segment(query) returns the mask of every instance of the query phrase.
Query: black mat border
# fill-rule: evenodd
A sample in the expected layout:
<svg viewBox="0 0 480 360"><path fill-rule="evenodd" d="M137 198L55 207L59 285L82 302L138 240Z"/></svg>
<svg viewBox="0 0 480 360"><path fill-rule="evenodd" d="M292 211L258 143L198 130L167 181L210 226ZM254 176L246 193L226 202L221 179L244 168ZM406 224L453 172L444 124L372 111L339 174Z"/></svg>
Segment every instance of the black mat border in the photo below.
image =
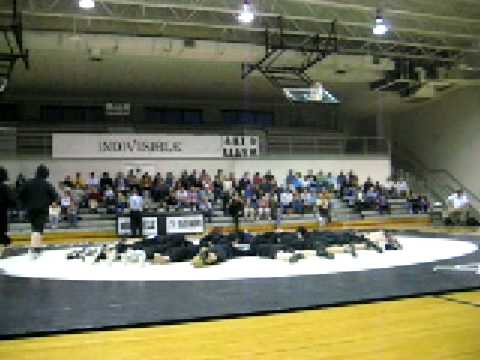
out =
<svg viewBox="0 0 480 360"><path fill-rule="evenodd" d="M371 304L408 299L412 299L433 296L439 296L448 294L480 290L480 286L464 286L457 288L450 288L446 290L421 292L409 295L399 295L361 299L354 301L342 301L308 306L292 307L285 307L281 309L277 309L254 311L250 311L243 313L227 313L220 315L192 317L181 318L170 320L146 322L135 322L119 325L94 326L90 327L82 327L63 330L43 331L33 331L21 333L0 334L0 340L10 340L23 339L35 337L45 337L74 334L85 334L102 331L111 331L124 330L138 328L148 328L162 326L217 321L231 319L239 319L260 316L264 316L289 313L293 313L312 310L318 310L356 305ZM453 240L464 241L480 241L480 236L476 235L468 234L434 233L413 231L391 231L400 235L413 236L429 238L449 238ZM457 263L464 257L458 257L450 260ZM62 246L53 246L48 248L56 249L62 248ZM62 282L62 280L44 280L40 279L40 281L57 281ZM431 266L437 262L425 263ZM5 275L0 274L0 277L5 277ZM82 245L74 245L74 247L78 247ZM21 253L26 249L20 249ZM475 254L480 252L478 249ZM393 269L384 269L388 271Z"/></svg>

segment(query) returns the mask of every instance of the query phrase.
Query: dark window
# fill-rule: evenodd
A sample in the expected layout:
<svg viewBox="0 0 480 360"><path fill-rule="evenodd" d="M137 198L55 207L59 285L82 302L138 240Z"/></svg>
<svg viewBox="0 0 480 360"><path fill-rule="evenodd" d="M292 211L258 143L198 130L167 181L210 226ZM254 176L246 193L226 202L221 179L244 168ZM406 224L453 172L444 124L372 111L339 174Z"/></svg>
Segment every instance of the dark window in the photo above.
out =
<svg viewBox="0 0 480 360"><path fill-rule="evenodd" d="M0 121L10 122L17 121L18 119L18 106L14 104L0 104Z"/></svg>
<svg viewBox="0 0 480 360"><path fill-rule="evenodd" d="M97 106L89 106L91 107L83 106L43 106L41 109L41 117L42 121L55 122L88 122L103 121L105 118L105 111L103 107Z"/></svg>
<svg viewBox="0 0 480 360"><path fill-rule="evenodd" d="M225 125L245 125L268 126L272 126L274 121L274 116L272 112L257 111L239 110L223 110L222 115L223 121Z"/></svg>
<svg viewBox="0 0 480 360"><path fill-rule="evenodd" d="M162 108L146 107L145 110L145 121L150 122L164 124L171 124L180 125L178 124L192 125L203 124L203 114L201 110L187 109L166 109Z"/></svg>

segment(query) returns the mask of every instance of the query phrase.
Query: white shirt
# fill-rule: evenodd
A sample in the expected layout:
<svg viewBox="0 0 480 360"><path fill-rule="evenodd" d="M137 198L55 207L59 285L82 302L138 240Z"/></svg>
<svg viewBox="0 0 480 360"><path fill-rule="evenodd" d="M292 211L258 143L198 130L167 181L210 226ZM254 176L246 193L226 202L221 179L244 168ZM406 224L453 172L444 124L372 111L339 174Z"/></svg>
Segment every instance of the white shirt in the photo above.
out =
<svg viewBox="0 0 480 360"><path fill-rule="evenodd" d="M71 198L68 196L63 196L61 199L61 203L62 207L69 207L71 203Z"/></svg>
<svg viewBox="0 0 480 360"><path fill-rule="evenodd" d="M467 208L470 203L470 202L466 194L462 194L460 197L456 192L448 197L448 199L453 205L454 209Z"/></svg>
<svg viewBox="0 0 480 360"><path fill-rule="evenodd" d="M143 207L143 199L141 196L137 195L131 195L129 199L129 205L131 210L142 211Z"/></svg>
<svg viewBox="0 0 480 360"><path fill-rule="evenodd" d="M61 211L60 207L56 207L50 206L49 209L49 215L52 216L59 216Z"/></svg>
<svg viewBox="0 0 480 360"><path fill-rule="evenodd" d="M231 190L232 188L232 181L228 180L225 180L223 183L223 190L226 192Z"/></svg>
<svg viewBox="0 0 480 360"><path fill-rule="evenodd" d="M408 185L406 181L404 180L402 181L401 181L397 184L398 188L397 187L398 191L404 191L408 192Z"/></svg>
<svg viewBox="0 0 480 360"><path fill-rule="evenodd" d="M280 201L281 203L286 205L290 204L293 200L293 196L292 193L286 192L284 192L280 194Z"/></svg>
<svg viewBox="0 0 480 360"><path fill-rule="evenodd" d="M94 177L89 177L87 180L87 185L92 186L98 186L99 182L98 178Z"/></svg>

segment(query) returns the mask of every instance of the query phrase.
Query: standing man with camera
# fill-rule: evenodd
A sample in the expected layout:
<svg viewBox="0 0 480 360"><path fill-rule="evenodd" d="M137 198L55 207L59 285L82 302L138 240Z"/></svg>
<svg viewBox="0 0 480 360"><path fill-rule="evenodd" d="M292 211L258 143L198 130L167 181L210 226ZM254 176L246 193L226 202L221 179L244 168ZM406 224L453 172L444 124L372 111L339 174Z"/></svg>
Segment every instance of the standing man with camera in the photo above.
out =
<svg viewBox="0 0 480 360"><path fill-rule="evenodd" d="M6 169L0 166L0 244L6 247L11 243L11 239L7 236L8 228L8 208L14 208L16 204L15 201L15 196L13 192L5 183L8 179L8 174Z"/></svg>
<svg viewBox="0 0 480 360"><path fill-rule="evenodd" d="M31 253L36 257L42 242L42 238L45 224L47 223L49 216L49 206L54 202L58 202L58 195L52 185L46 180L49 176L49 169L44 165L39 165L36 170L36 173L34 178L27 181L21 189L20 188L19 198L23 207L27 210L28 217L31 223Z"/></svg>

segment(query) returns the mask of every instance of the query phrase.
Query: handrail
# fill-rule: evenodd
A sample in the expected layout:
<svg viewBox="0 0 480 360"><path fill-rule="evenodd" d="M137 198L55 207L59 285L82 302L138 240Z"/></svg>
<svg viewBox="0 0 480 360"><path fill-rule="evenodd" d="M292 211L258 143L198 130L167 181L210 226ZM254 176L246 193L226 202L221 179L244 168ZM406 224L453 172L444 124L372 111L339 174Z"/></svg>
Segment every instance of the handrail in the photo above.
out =
<svg viewBox="0 0 480 360"><path fill-rule="evenodd" d="M457 178L446 169L433 169L429 170L433 173L438 172L444 173L446 175L462 189L466 191L472 197L477 201L480 202L480 197L475 194L472 190L467 187Z"/></svg>
<svg viewBox="0 0 480 360"><path fill-rule="evenodd" d="M449 171L446 169L432 169L427 166L413 151L409 149L399 145L396 141L393 146L401 151L401 152L408 153L409 161L414 160L420 167L423 172L431 174L436 173L442 173L446 175L454 182L458 185L458 187L462 189L467 192L469 196L475 200L480 203L480 198L477 194L467 187L456 177Z"/></svg>

